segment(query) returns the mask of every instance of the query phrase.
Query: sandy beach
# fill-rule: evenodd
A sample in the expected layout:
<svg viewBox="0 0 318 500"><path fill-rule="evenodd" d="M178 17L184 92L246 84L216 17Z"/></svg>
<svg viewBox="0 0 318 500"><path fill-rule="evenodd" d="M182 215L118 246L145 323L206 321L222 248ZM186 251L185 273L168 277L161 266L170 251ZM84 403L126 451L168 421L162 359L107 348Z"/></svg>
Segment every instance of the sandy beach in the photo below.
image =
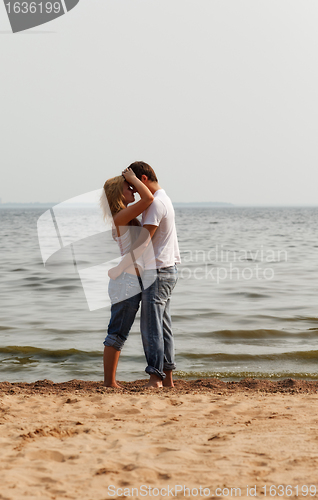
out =
<svg viewBox="0 0 318 500"><path fill-rule="evenodd" d="M314 497L317 486L318 442L318 382L287 380L277 382L250 380L226 383L214 379L193 381L177 381L174 389L152 390L143 388L145 381L126 383L123 390L105 389L100 382L87 382L76 380L61 384L45 381L12 384L5 382L0 384L0 434L1 500L14 500L22 498L103 500L109 498L225 498L234 496L263 498L267 497L294 498Z"/></svg>

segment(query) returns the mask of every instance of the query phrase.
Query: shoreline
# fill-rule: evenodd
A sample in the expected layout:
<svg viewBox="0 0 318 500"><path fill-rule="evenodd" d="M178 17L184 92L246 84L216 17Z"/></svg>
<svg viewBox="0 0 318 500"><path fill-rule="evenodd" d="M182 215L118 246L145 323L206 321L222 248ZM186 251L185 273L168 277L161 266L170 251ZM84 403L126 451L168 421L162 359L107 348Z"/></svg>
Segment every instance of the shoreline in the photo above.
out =
<svg viewBox="0 0 318 500"><path fill-rule="evenodd" d="M318 380L313 380L297 379L289 378L277 380L247 378L239 381L230 381L226 382L215 378L190 380L178 379L174 380L175 388L163 388L156 390L150 389L145 387L146 379L137 380L132 382L118 381L124 388L119 389L108 387L104 387L102 381L86 381L78 379L74 379L69 381L54 383L53 381L45 379L30 383L22 382L0 382L0 394L17 394L21 393L30 394L47 394L45 393L58 394L71 393L78 390L84 394L97 392L101 393L134 394L158 394L163 391L174 394L181 394L222 392L222 394L231 394L245 391L252 392L261 392L273 394L278 393L287 393L291 394L304 393L308 393L313 394L318 393Z"/></svg>

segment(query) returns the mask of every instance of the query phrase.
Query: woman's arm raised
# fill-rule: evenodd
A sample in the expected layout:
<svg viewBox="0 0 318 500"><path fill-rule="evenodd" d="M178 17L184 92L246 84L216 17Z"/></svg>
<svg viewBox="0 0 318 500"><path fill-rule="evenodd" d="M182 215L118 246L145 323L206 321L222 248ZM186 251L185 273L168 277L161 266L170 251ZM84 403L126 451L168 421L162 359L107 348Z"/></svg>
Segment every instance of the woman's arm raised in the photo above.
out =
<svg viewBox="0 0 318 500"><path fill-rule="evenodd" d="M129 206L122 210L113 217L114 222L116 226L122 226L126 225L133 219L140 215L153 201L154 197L146 185L141 182L136 176L132 170L129 168L122 172L124 177L127 182L135 187L141 198L138 202L134 204Z"/></svg>

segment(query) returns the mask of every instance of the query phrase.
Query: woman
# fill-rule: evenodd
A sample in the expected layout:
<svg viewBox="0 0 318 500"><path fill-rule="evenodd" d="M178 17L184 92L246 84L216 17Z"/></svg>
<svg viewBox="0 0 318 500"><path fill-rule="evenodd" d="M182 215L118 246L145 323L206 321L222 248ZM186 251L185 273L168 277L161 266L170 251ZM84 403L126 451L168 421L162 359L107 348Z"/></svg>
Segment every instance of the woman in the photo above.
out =
<svg viewBox="0 0 318 500"><path fill-rule="evenodd" d="M108 333L104 343L104 386L121 388L116 381L116 371L121 350L128 335L138 310L141 298L140 275L142 264L138 260L132 264L115 280L109 280L109 293L112 304L110 321L108 327ZM136 218L151 204L154 198L149 189L137 178L132 170L128 168L123 171L122 176L117 176L106 181L104 188L114 225L113 234L119 245L122 257L130 251L134 232L129 229L133 226L141 226ZM141 199L135 204L127 206L135 201L134 192L138 191ZM104 216L109 215L104 206Z"/></svg>

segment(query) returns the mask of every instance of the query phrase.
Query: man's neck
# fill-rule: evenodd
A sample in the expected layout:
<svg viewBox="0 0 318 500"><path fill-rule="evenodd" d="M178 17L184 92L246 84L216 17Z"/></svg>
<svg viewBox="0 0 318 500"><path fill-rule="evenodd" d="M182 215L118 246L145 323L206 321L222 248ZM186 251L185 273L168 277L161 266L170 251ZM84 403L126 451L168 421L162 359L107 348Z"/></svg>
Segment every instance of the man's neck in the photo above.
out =
<svg viewBox="0 0 318 500"><path fill-rule="evenodd" d="M158 183L158 182L153 181L149 181L147 185L148 188L151 192L153 194L157 191L161 189L162 189Z"/></svg>

